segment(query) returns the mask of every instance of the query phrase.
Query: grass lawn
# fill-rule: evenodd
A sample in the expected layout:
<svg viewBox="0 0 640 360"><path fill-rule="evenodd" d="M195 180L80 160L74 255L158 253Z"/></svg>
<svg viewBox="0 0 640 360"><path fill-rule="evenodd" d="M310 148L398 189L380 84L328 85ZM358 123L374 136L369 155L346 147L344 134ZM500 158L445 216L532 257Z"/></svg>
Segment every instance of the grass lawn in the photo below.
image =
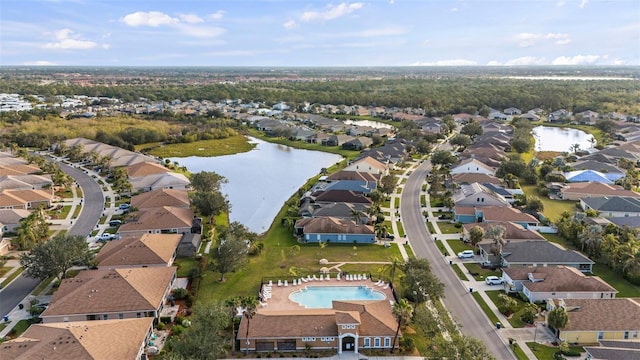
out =
<svg viewBox="0 0 640 360"><path fill-rule="evenodd" d="M518 360L528 360L528 358L527 356L517 343L513 343L515 344L511 345L511 348L515 355Z"/></svg>
<svg viewBox="0 0 640 360"><path fill-rule="evenodd" d="M409 258L415 258L415 254L414 254L412 249L409 245L405 244L402 244Z"/></svg>
<svg viewBox="0 0 640 360"><path fill-rule="evenodd" d="M473 247L462 241L458 240L447 240L447 242L454 253L455 254L456 254L465 250L473 250Z"/></svg>
<svg viewBox="0 0 640 360"><path fill-rule="evenodd" d="M246 137L240 135L236 135L225 139L203 140L190 143L180 143L164 145L156 143L141 145L141 151L145 152L152 155L164 158L196 156L208 157L226 155L240 153L249 151L256 146L248 142Z"/></svg>
<svg viewBox="0 0 640 360"><path fill-rule="evenodd" d="M247 265L241 270L234 273L225 274L225 282L220 282L220 272L206 271L201 281L198 293L197 300L205 303L214 300L222 300L235 295L255 295L263 277L274 277L289 278L318 272L323 265L319 265L319 260L324 258L331 262L389 261L393 257L401 258L400 251L396 245L386 248L381 245L358 244L354 255L353 244L335 244L329 243L325 248L321 248L317 243L299 244L291 234L291 230L280 224L280 220L285 210L284 206L267 233L258 240L264 242L264 249L260 255L249 257ZM353 267L351 271L379 273L380 264L360 264L347 267ZM300 245L300 252L294 256L291 249L295 245Z"/></svg>
<svg viewBox="0 0 640 360"><path fill-rule="evenodd" d="M9 267L3 266L5 267L0 267L0 276L3 276L10 271L13 267Z"/></svg>
<svg viewBox="0 0 640 360"><path fill-rule="evenodd" d="M465 275L463 271L460 267L456 265L452 265L452 267L454 271L459 278L464 281L468 281L468 279L466 275Z"/></svg>
<svg viewBox="0 0 640 360"><path fill-rule="evenodd" d="M398 209L400 208L400 198L398 197L397 196L394 200L394 206L397 210Z"/></svg>
<svg viewBox="0 0 640 360"><path fill-rule="evenodd" d="M427 222L427 226L430 233L431 234L436 234L436 232L432 223L431 222Z"/></svg>
<svg viewBox="0 0 640 360"><path fill-rule="evenodd" d="M177 277L187 277L191 269L199 266L199 261L193 258L181 257L175 259L174 264L174 265L178 267L177 272Z"/></svg>
<svg viewBox="0 0 640 360"><path fill-rule="evenodd" d="M402 224L403 223L399 221L397 222L397 226L398 232L400 237L404 237L405 235L404 229Z"/></svg>
<svg viewBox="0 0 640 360"><path fill-rule="evenodd" d="M442 242L443 241L437 241L435 242L438 248L441 252L443 255L448 256L450 255L447 250L445 246Z"/></svg>
<svg viewBox="0 0 640 360"><path fill-rule="evenodd" d="M619 291L616 297L631 297L635 298L640 297L640 287L631 283L602 263L596 263L593 267L593 275L598 276ZM579 250L560 235L556 234L542 234L547 240L562 245L568 249Z"/></svg>
<svg viewBox="0 0 640 360"><path fill-rule="evenodd" d="M499 322L498 318L489 307L481 296L479 292L473 292L472 295L481 308L488 318L491 323L495 326L495 324Z"/></svg>
<svg viewBox="0 0 640 360"><path fill-rule="evenodd" d="M521 320L522 310L526 302L519 297L513 297L517 302L517 309L508 320L511 325L515 328L522 328L527 324ZM490 299L491 299L497 307L499 303L499 295L506 293L501 290L491 290L485 292Z"/></svg>
<svg viewBox="0 0 640 360"><path fill-rule="evenodd" d="M1 283L3 289L5 287L12 281L21 274L24 270L25 269L21 267L16 271L15 271L12 273Z"/></svg>
<svg viewBox="0 0 640 360"><path fill-rule="evenodd" d="M544 206L544 210L542 212L545 216L552 221L557 220L563 212L567 211L571 213L575 212L577 209L575 205L577 203L574 201L562 200L552 200L547 197L541 196L537 189L535 185L522 185L521 187L524 193L528 196L536 196L540 199Z"/></svg>
<svg viewBox="0 0 640 360"><path fill-rule="evenodd" d="M531 350L534 354L538 360L552 360L555 353L559 351L559 348L557 347L548 346L537 343L527 342L527 345ZM575 351L584 352L583 348L579 346L573 346L569 348Z"/></svg>
<svg viewBox="0 0 640 360"><path fill-rule="evenodd" d="M348 159L353 159L360 154L360 151L350 150L346 150L339 146L325 146L321 144L306 143L302 141L293 141L286 139L266 136L264 133L256 129L248 129L248 135L254 137L270 142L284 145L300 149L314 150L319 151L332 153L340 155Z"/></svg>
<svg viewBox="0 0 640 360"><path fill-rule="evenodd" d="M18 337L24 333L28 328L30 326L33 324L39 323L41 321L38 317L37 319L24 319L17 322L15 326L11 329L8 335L9 337L14 338Z"/></svg>
<svg viewBox="0 0 640 360"><path fill-rule="evenodd" d="M496 276L501 277L502 273L498 270L494 270L482 268L479 264L475 263L463 263L468 272L473 276L475 280L479 281L483 281L488 276Z"/></svg>
<svg viewBox="0 0 640 360"><path fill-rule="evenodd" d="M442 199L438 198L431 197L429 198L430 202L430 206L433 207L440 207L444 206L443 203Z"/></svg>
<svg viewBox="0 0 640 360"><path fill-rule="evenodd" d="M73 196L73 194L71 190L67 189L63 191L57 191L56 190L55 195L60 197L63 198L72 198Z"/></svg>
<svg viewBox="0 0 640 360"><path fill-rule="evenodd" d="M605 265L600 263L596 263L593 267L593 275L599 276L601 278L610 285L614 287L618 292L615 297L621 298L628 297L632 298L636 298L640 297L640 286L631 283L614 272Z"/></svg>
<svg viewBox="0 0 640 360"><path fill-rule="evenodd" d="M455 234L460 232L462 228L457 228L455 223L443 222L438 222L437 224L440 230L443 234Z"/></svg>
<svg viewBox="0 0 640 360"><path fill-rule="evenodd" d="M79 205L78 207L77 205L72 216L72 219L76 219L79 215L82 209L82 205Z"/></svg>
<svg viewBox="0 0 640 360"><path fill-rule="evenodd" d="M32 293L33 295L37 296L41 294L48 285L52 282L55 277L53 276L50 277L42 281L36 288Z"/></svg>

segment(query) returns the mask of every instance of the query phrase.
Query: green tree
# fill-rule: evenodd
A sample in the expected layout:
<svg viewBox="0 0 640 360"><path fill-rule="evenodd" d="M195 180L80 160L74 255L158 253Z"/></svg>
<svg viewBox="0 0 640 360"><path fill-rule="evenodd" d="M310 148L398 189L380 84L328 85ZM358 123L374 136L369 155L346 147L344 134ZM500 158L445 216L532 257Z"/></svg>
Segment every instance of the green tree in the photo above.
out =
<svg viewBox="0 0 640 360"><path fill-rule="evenodd" d="M567 312L564 307L557 307L548 312L547 319L547 325L555 330L555 336L557 340L560 330L568 325L569 320Z"/></svg>
<svg viewBox="0 0 640 360"><path fill-rule="evenodd" d="M444 296L444 285L431 271L430 264L427 259L417 259L411 258L405 263L404 268L405 276L402 281L406 297L414 299L416 305L424 302L430 298L433 300L437 300L443 296Z"/></svg>
<svg viewBox="0 0 640 360"><path fill-rule="evenodd" d="M456 145L462 147L466 147L470 145L471 143L471 139L469 135L463 134L459 134L451 138L450 142L452 145Z"/></svg>
<svg viewBox="0 0 640 360"><path fill-rule="evenodd" d="M461 134L467 135L471 137L472 138L479 136L483 134L483 129L481 125L476 121L472 121L467 124L461 128Z"/></svg>
<svg viewBox="0 0 640 360"><path fill-rule="evenodd" d="M530 303L526 303L523 308L522 311L521 320L527 323L532 324L533 324L536 317L538 313L538 307L534 304Z"/></svg>
<svg viewBox="0 0 640 360"><path fill-rule="evenodd" d="M432 154L431 159L431 163L435 165L449 166L450 165L458 161L459 160L448 151L446 150L437 150Z"/></svg>
<svg viewBox="0 0 640 360"><path fill-rule="evenodd" d="M395 318L398 324L394 338L393 344L391 349L391 353L393 353L396 346L397 340L401 327L403 327L410 322L413 314L413 307L408 303L406 299L401 299L394 303L392 311Z"/></svg>
<svg viewBox="0 0 640 360"><path fill-rule="evenodd" d="M215 360L225 357L226 353L226 345L229 340L225 330L228 326L230 320L228 307L218 302L209 302L205 305L197 304L194 309L192 319L191 317L192 325L186 329L181 336L172 336L169 341L171 350L167 355L167 359L174 360Z"/></svg>
<svg viewBox="0 0 640 360"><path fill-rule="evenodd" d="M25 268L25 275L32 278L45 279L49 277L54 276L59 279L64 278L67 270L74 266L87 265L93 256L89 251L87 242L83 236L77 235L59 235L46 242L37 244L32 250L21 255L20 260L21 265Z"/></svg>
<svg viewBox="0 0 640 360"><path fill-rule="evenodd" d="M527 199L525 209L537 212L540 212L544 210L544 205L540 199L536 196L528 196Z"/></svg>
<svg viewBox="0 0 640 360"><path fill-rule="evenodd" d="M197 191L202 192L216 192L220 191L221 185L227 183L228 181L226 178L214 172L203 171L193 174L190 179L192 187Z"/></svg>
<svg viewBox="0 0 640 360"><path fill-rule="evenodd" d="M485 233L482 227L476 225L469 230L469 239L473 247L475 248L480 241L484 238Z"/></svg>
<svg viewBox="0 0 640 360"><path fill-rule="evenodd" d="M213 218L218 215L229 210L230 208L230 204L227 198L219 191L211 192L196 191L191 198L191 203L198 213L208 218L209 225L213 223Z"/></svg>
<svg viewBox="0 0 640 360"><path fill-rule="evenodd" d="M14 240L19 246L20 250L27 250L35 246L39 243L47 239L48 236L49 226L44 216L43 210L41 208L35 211L34 211L28 216L20 220L20 224L16 229L16 236Z"/></svg>
<svg viewBox="0 0 640 360"><path fill-rule="evenodd" d="M387 196L388 196L392 193L393 193L396 187L397 181L394 175L389 174L382 177L380 181L380 190Z"/></svg>
<svg viewBox="0 0 640 360"><path fill-rule="evenodd" d="M226 240L222 240L220 245L215 253L214 269L222 274L220 280L223 283L225 274L236 271L246 264L248 251L247 245L244 240L237 238L233 236L229 236Z"/></svg>

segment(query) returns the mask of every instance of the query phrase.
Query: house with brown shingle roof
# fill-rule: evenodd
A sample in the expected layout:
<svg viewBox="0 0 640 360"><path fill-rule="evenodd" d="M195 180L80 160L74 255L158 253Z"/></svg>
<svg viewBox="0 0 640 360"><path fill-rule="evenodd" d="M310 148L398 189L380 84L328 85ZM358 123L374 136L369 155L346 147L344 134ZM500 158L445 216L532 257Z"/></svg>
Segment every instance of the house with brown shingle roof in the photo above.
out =
<svg viewBox="0 0 640 360"><path fill-rule="evenodd" d="M640 303L637 299L623 298L615 299L560 299L547 302L547 310L549 311L557 307L564 307L568 315L568 323L566 327L560 330L559 338L569 343L588 344L594 344L601 340L632 340L637 341L640 330Z"/></svg>
<svg viewBox="0 0 640 360"><path fill-rule="evenodd" d="M453 174L452 177L453 182L457 184L464 184L479 183L483 184L485 183L494 184L498 185L501 184L501 180L494 176L485 174L473 173L462 173L458 174Z"/></svg>
<svg viewBox="0 0 640 360"><path fill-rule="evenodd" d="M483 222L487 223L509 221L520 225L526 228L530 226L539 226L539 221L535 217L529 214L521 212L520 210L507 206L487 206L485 207L481 207L476 210L478 218Z"/></svg>
<svg viewBox="0 0 640 360"><path fill-rule="evenodd" d="M379 301L333 301L331 309L302 309L294 311L272 311L260 310L250 321L248 334L246 317L242 318L238 334L242 349L253 351L289 351L304 350L308 345L313 349L335 349L340 354L344 351L358 351L364 349L390 350L397 327L397 323L392 313L392 308L387 300Z"/></svg>
<svg viewBox="0 0 640 360"><path fill-rule="evenodd" d="M0 344L0 358L4 360L32 359L63 360L98 360L127 359L136 360L142 358L144 351L153 331L153 318L148 318L115 320L68 322L44 324L33 324L19 337Z"/></svg>
<svg viewBox="0 0 640 360"><path fill-rule="evenodd" d="M163 307L167 296L176 277L176 267L150 267L142 268L84 270L73 278L64 279L52 297L49 306L40 316L45 324L59 322L105 320L150 317L154 318L158 316Z"/></svg>
<svg viewBox="0 0 640 360"><path fill-rule="evenodd" d="M351 163L344 168L343 171L368 172L366 173L378 174L381 176L388 174L388 166L385 164L371 157L367 156L357 160Z"/></svg>
<svg viewBox="0 0 640 360"><path fill-rule="evenodd" d="M168 233L179 234L190 233L194 219L194 212L188 208L182 208L167 206L157 208L153 208L142 211L138 211L130 214L133 219L127 221L119 227L118 232L121 236L149 233Z"/></svg>
<svg viewBox="0 0 640 360"><path fill-rule="evenodd" d="M564 183L558 192L558 195L561 199L566 200L578 201L582 198L590 197L613 196L636 197L636 198L640 197L640 194L637 193L630 190L626 190L621 186L602 183L600 182L575 182L571 183Z"/></svg>
<svg viewBox="0 0 640 360"><path fill-rule="evenodd" d="M5 190L0 193L0 208L9 209L35 209L42 205L46 208L49 208L53 199L53 193L51 189L49 190Z"/></svg>
<svg viewBox="0 0 640 360"><path fill-rule="evenodd" d="M503 269L503 277L505 285L511 291L521 292L533 303L545 301L549 299L611 299L616 297L617 290L597 276L587 276L575 268L563 266L558 266L554 267L537 267L509 268Z"/></svg>
<svg viewBox="0 0 640 360"><path fill-rule="evenodd" d="M301 236L304 242L320 242L343 243L375 243L375 233L373 227L369 225L356 223L351 219L345 219L330 217L317 217L313 218L306 218L300 219L295 223L294 230L297 235Z"/></svg>
<svg viewBox="0 0 640 360"><path fill-rule="evenodd" d="M190 203L187 191L178 189L158 189L139 194L132 197L130 202L131 206L141 210L166 206L182 208L190 208Z"/></svg>
<svg viewBox="0 0 640 360"><path fill-rule="evenodd" d="M155 162L139 162L141 163L134 164L126 167L126 170L129 177L138 177L142 176L155 175L170 172L170 170L164 166Z"/></svg>
<svg viewBox="0 0 640 360"><path fill-rule="evenodd" d="M105 244L95 258L99 269L109 268L145 267L162 266L171 266L175 260L177 248L182 238L183 234L142 234L122 237L119 241L112 241Z"/></svg>

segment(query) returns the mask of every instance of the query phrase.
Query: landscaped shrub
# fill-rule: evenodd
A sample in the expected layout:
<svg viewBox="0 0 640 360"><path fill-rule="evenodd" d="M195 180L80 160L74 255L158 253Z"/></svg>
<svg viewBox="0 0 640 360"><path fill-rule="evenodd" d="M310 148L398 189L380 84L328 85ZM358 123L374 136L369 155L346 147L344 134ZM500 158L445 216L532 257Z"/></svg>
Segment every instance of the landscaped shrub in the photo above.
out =
<svg viewBox="0 0 640 360"><path fill-rule="evenodd" d="M404 336L399 340L399 345L402 351L405 352L413 352L415 348L415 344L413 338L412 338Z"/></svg>
<svg viewBox="0 0 640 360"><path fill-rule="evenodd" d="M174 325L172 328L172 335L179 336L184 332L185 328L180 325Z"/></svg>
<svg viewBox="0 0 640 360"><path fill-rule="evenodd" d="M171 323L171 317L166 317L167 316L163 317L160 317L160 322L164 323L166 324Z"/></svg>
<svg viewBox="0 0 640 360"><path fill-rule="evenodd" d="M189 294L187 290L183 288L176 288L175 290L174 288L173 295L174 299L179 300L186 299Z"/></svg>
<svg viewBox="0 0 640 360"><path fill-rule="evenodd" d="M164 322L160 321L156 326L157 329L160 330L165 330L166 328L166 326Z"/></svg>

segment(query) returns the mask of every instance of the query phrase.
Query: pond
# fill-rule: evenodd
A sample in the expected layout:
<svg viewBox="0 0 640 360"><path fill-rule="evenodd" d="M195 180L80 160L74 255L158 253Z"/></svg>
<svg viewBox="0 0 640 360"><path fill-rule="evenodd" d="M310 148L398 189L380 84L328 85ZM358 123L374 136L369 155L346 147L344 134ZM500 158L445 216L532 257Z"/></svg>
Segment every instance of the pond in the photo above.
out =
<svg viewBox="0 0 640 360"><path fill-rule="evenodd" d="M366 120L345 120L344 123L348 125L366 126L378 129L383 128L392 129L393 127L394 126L388 124L376 121Z"/></svg>
<svg viewBox="0 0 640 360"><path fill-rule="evenodd" d="M583 131L571 128L566 128L542 126L533 127L533 135L535 139L535 151L545 151L568 152L572 152L576 150L572 147L576 144L579 145L579 150L589 150L596 144L594 136Z"/></svg>
<svg viewBox="0 0 640 360"><path fill-rule="evenodd" d="M327 168L342 160L342 156L323 152L297 149L282 145L267 142L253 138L248 138L251 142L257 144L255 148L248 152L216 157L201 157L171 158L170 161L177 161L181 166L185 166L192 173L203 171L213 171L227 178L229 183L223 185L222 192L227 195L231 205L230 220L240 222L252 231L260 234L267 231L283 204L310 178L319 174L322 168Z"/></svg>

